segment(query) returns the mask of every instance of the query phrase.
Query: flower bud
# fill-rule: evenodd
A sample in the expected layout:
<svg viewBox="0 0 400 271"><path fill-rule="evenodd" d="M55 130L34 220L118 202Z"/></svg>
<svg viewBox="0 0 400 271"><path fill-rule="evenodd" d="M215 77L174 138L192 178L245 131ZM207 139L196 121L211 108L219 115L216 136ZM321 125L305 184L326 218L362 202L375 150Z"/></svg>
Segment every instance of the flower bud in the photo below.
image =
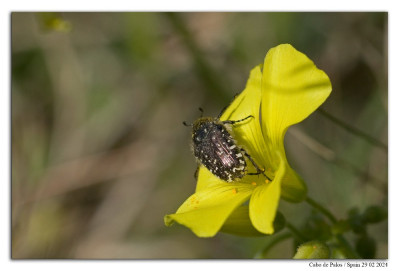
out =
<svg viewBox="0 0 400 271"><path fill-rule="evenodd" d="M329 258L330 254L330 251L328 246L321 242L317 241L310 241L299 246L295 255L293 258L296 259L325 259Z"/></svg>
<svg viewBox="0 0 400 271"><path fill-rule="evenodd" d="M365 211L362 216L364 222L367 223L378 223L386 219L387 219L387 211L385 208L378 206L369 206Z"/></svg>

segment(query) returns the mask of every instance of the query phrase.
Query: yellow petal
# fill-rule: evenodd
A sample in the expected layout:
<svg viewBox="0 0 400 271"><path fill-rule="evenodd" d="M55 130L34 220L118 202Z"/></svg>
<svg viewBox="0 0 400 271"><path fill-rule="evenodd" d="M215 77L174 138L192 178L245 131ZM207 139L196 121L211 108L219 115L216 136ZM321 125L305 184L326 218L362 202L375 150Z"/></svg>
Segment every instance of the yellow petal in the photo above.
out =
<svg viewBox="0 0 400 271"><path fill-rule="evenodd" d="M255 229L250 220L249 215L249 206L247 205L243 205L234 210L234 211L228 218L221 229L221 233L222 232L243 236L265 236L265 235Z"/></svg>
<svg viewBox="0 0 400 271"><path fill-rule="evenodd" d="M284 143L284 136L289 126L297 123L303 120L319 107L327 98L332 90L329 78L323 71L318 69L308 57L295 49L290 44L283 44L269 50L264 61L262 81L262 104L261 108L262 122L262 131L270 150L277 150L285 156ZM282 197L286 200L294 202L298 202L304 199L307 192L306 187L302 179L289 167L282 181ZM278 159L270 158L272 168L276 168Z"/></svg>
<svg viewBox="0 0 400 271"><path fill-rule="evenodd" d="M273 223L275 219L276 214L281 193L281 183L282 179L285 174L287 164L286 164L281 155L279 155L280 161L279 167L276 173L275 177L273 181L263 185L257 187L254 191L251 197L249 206L250 214L250 218L254 227L259 231L266 234L270 234L274 233Z"/></svg>
<svg viewBox="0 0 400 271"><path fill-rule="evenodd" d="M323 71L318 69L308 57L295 49L290 44L283 44L269 50L264 61L262 81L262 105L263 131L273 144L277 144L279 148L283 148L283 137L288 127L303 120L319 107L328 97L332 89L330 81L328 77Z"/></svg>
<svg viewBox="0 0 400 271"><path fill-rule="evenodd" d="M205 189L210 186L215 184L216 182L220 182L221 180L214 175L208 170L203 166L201 165L198 170L198 176L196 188L196 192L198 192Z"/></svg>
<svg viewBox="0 0 400 271"><path fill-rule="evenodd" d="M281 197L287 201L294 202L300 202L304 200L306 198L307 194L307 187L301 177L288 165L287 164L286 170L281 182Z"/></svg>
<svg viewBox="0 0 400 271"><path fill-rule="evenodd" d="M267 167L271 163L269 153L262 134L259 115L261 103L261 77L262 79L261 64L252 69L245 88L234 100L221 117L221 120L239 120L250 116L254 116L245 121L237 123L232 126L232 133L239 146L243 147L246 151L256 162L259 167L263 168ZM250 171L255 172L250 162L249 164L248 162Z"/></svg>
<svg viewBox="0 0 400 271"><path fill-rule="evenodd" d="M220 180L216 180L216 183L208 187L197 192L188 198L180 207L175 214L166 215L164 219L166 225L168 226L172 225L174 221L191 229L198 237L212 237L218 232L226 220L232 212L249 198L254 188L252 185L243 183L227 183Z"/></svg>
<svg viewBox="0 0 400 271"><path fill-rule="evenodd" d="M239 146L244 147L246 151L251 155L254 160L258 161L261 168L265 163L265 159L263 159L262 155L265 150L265 145L261 130L259 123L259 112L261 101L261 66L257 66L251 70L245 90L240 93L225 110L220 119L221 121L228 120L239 120L251 115L255 117L233 125L229 125L232 129L231 133L237 142ZM196 190L197 192L211 185L220 180L203 166L199 166L198 179ZM250 163L248 163L249 168L249 172L256 172ZM249 182L246 177L245 182Z"/></svg>

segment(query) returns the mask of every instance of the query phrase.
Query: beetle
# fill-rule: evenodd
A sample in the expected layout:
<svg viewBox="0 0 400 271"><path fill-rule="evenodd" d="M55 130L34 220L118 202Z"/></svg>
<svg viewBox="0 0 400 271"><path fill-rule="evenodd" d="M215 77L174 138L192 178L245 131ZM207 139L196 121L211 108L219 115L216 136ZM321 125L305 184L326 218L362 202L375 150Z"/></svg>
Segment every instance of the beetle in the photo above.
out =
<svg viewBox="0 0 400 271"><path fill-rule="evenodd" d="M241 147L239 147L229 131L229 126L255 117L251 115L239 120L228 120L222 121L219 119L223 111L219 115L217 118L209 117L203 117L203 111L200 107L201 117L191 124L183 122L184 126L192 126L192 146L193 152L199 163L203 165L218 178L227 182L231 182L239 180L246 175L263 175L269 180L269 179L246 151ZM245 157L253 164L257 171L254 173L247 172L247 165Z"/></svg>

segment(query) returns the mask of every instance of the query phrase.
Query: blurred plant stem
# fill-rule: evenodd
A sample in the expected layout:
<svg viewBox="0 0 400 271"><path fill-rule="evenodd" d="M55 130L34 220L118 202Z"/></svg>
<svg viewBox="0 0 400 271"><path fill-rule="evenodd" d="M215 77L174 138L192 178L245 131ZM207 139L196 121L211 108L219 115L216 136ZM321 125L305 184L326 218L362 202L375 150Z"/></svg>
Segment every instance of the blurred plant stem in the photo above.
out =
<svg viewBox="0 0 400 271"><path fill-rule="evenodd" d="M296 239L301 243L305 242L307 239L295 226L287 221L286 222L286 226L290 231L295 239Z"/></svg>
<svg viewBox="0 0 400 271"><path fill-rule="evenodd" d="M268 252L275 246L283 241L284 241L292 237L292 233L287 232L279 235L275 235L274 238L270 238L272 239L263 249L263 250L258 253L257 254L254 258L259 259L265 259Z"/></svg>
<svg viewBox="0 0 400 271"><path fill-rule="evenodd" d="M340 234L336 234L335 236L336 240L340 243L341 247L341 249L348 258L354 259L358 259L360 258L358 254L352 247L344 237L344 236ZM338 221L337 220L331 212L320 204L314 200L309 197L307 197L305 201L311 206L325 216L334 224Z"/></svg>
<svg viewBox="0 0 400 271"><path fill-rule="evenodd" d="M183 43L187 48L189 52L194 60L194 64L198 74L205 86L204 90L206 91L208 95L212 97L219 102L224 103L232 98L228 93L229 86L226 85L228 81L222 80L224 76L220 76L216 71L214 71L207 61L203 56L203 54L181 16L181 15L173 12L169 12L164 15L169 21L178 35L182 38Z"/></svg>
<svg viewBox="0 0 400 271"><path fill-rule="evenodd" d="M360 130L354 127L335 117L321 108L317 109L317 110L320 114L347 131L363 139L371 144L376 146L382 149L386 152L388 152L388 146L384 143L374 138Z"/></svg>
<svg viewBox="0 0 400 271"><path fill-rule="evenodd" d="M173 12L165 13L166 17L174 28L176 32L180 35L184 44L188 49L195 62L195 66L199 75L206 87L205 90L210 96L222 103L231 98L227 93L229 93L228 88L230 86L226 87L226 81L221 80L217 72L213 70L211 66L208 64L195 40L186 26L184 21L181 17L181 15ZM344 129L353 134L362 138L371 144L376 146L382 149L386 152L388 152L388 146L384 143L374 138L360 130L347 124L339 119L333 116L324 110L320 108L317 111L322 115Z"/></svg>
<svg viewBox="0 0 400 271"><path fill-rule="evenodd" d="M336 223L337 221L337 219L331 214L329 210L328 210L318 203L309 197L308 196L305 200L307 203L324 215L333 223Z"/></svg>
<svg viewBox="0 0 400 271"><path fill-rule="evenodd" d="M358 176L363 176L363 180L365 183L370 185L384 194L387 195L387 182L383 182L378 178L370 174L366 171L358 167L352 163L346 160L341 158L331 149L322 144L313 138L296 127L292 127L288 132L291 134L299 141L310 150L315 153L323 159L329 162L331 162L342 168L351 172Z"/></svg>

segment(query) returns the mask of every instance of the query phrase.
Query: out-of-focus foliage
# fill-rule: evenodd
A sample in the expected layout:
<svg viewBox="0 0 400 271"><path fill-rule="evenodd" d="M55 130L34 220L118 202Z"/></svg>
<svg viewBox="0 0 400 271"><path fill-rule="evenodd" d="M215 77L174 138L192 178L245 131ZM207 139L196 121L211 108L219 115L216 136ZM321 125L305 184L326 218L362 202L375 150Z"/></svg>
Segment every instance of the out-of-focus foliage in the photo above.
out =
<svg viewBox="0 0 400 271"><path fill-rule="evenodd" d="M204 107L206 115L216 116L245 85L250 69L261 62L268 49L282 43L289 43L310 57L331 78L333 91L322 110L387 145L387 13L62 13L56 14L12 13L12 258L252 258L280 236L246 238L221 233L210 239L199 239L184 227L164 227L163 215L173 212L195 189L194 173L196 166L189 147L189 130L180 123L198 118L198 106ZM335 227L357 246L359 253L366 257L387 258L387 151L344 129L317 111L310 118L288 130L285 145L290 164L306 181L311 196L326 206L340 220ZM281 201L279 209L288 221L302 229L310 229L309 234L323 239L325 222L315 215L307 204L292 205ZM297 248L287 239L269 249L266 258L292 258ZM349 226L358 224L359 232L349 231Z"/></svg>

